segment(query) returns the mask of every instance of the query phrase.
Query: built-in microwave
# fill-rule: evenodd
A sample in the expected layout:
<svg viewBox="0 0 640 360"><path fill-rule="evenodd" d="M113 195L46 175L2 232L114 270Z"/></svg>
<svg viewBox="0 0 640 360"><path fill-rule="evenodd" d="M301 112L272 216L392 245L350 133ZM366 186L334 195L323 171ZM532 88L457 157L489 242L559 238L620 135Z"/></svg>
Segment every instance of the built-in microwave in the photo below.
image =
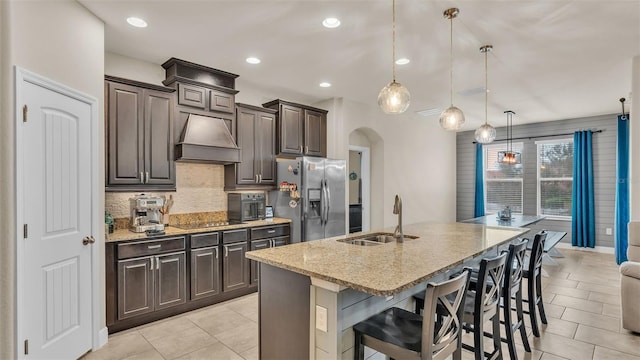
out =
<svg viewBox="0 0 640 360"><path fill-rule="evenodd" d="M254 220L260 220L265 219L265 213L266 199L264 193L228 193L228 218L230 222L242 222Z"/></svg>

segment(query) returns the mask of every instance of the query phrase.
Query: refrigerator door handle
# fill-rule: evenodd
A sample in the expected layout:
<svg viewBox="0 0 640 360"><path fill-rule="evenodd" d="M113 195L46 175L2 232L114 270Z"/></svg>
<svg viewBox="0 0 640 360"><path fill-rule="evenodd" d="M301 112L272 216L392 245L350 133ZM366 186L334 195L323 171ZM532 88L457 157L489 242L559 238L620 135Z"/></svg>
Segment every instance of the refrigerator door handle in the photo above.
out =
<svg viewBox="0 0 640 360"><path fill-rule="evenodd" d="M324 226L325 220L325 219L326 197L324 180L320 180L321 190L321 203L320 216L321 226Z"/></svg>
<svg viewBox="0 0 640 360"><path fill-rule="evenodd" d="M330 189L328 185L327 180L324 180L325 185L326 197L326 205L325 207L326 211L325 220L325 224L328 223L329 218L328 220L330 210L331 196Z"/></svg>

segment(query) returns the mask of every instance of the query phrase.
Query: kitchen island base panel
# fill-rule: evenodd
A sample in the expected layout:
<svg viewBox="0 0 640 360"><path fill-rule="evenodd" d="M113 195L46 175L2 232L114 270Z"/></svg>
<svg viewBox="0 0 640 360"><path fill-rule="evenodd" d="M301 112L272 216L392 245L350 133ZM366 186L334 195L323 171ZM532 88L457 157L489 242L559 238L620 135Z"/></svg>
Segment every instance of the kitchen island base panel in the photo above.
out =
<svg viewBox="0 0 640 360"><path fill-rule="evenodd" d="M259 343L260 359L266 360L273 359L304 359L309 357L309 333L310 293L309 289L311 282L309 277L268 265L260 262L260 277L258 301L259 305Z"/></svg>

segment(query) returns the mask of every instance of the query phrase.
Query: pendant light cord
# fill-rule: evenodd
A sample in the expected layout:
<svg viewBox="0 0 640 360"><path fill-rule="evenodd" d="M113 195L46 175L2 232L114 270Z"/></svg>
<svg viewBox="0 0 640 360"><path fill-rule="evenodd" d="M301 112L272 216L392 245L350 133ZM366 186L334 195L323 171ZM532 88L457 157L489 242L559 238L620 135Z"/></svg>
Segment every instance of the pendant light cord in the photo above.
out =
<svg viewBox="0 0 640 360"><path fill-rule="evenodd" d="M392 70L393 82L395 83L396 78L395 61L395 0L393 0L392 3Z"/></svg>
<svg viewBox="0 0 640 360"><path fill-rule="evenodd" d="M489 48L485 49L485 125L487 124L488 118L488 109L487 111L488 105L488 59L487 61L488 53L488 49Z"/></svg>
<svg viewBox="0 0 640 360"><path fill-rule="evenodd" d="M453 55L453 16L450 16L450 97L451 105L453 108Z"/></svg>

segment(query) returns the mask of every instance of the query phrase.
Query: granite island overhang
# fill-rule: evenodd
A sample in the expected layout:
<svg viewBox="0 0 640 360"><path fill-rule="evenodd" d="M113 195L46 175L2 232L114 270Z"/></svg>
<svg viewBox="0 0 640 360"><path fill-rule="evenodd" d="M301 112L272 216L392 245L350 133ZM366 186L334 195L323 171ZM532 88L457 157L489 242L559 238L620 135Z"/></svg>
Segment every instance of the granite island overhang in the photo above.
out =
<svg viewBox="0 0 640 360"><path fill-rule="evenodd" d="M412 295L426 288L426 281L459 267L464 263L493 250L528 232L527 228L497 227L464 223L418 223L405 226L404 233L418 237L401 243L393 242L385 243L375 246L360 246L347 243L343 240L366 234L359 233L250 252L245 256L260 263L259 305L260 309L260 358L352 358L353 339L351 325L391 306L410 308L412 304ZM392 232L391 228L374 232Z"/></svg>

